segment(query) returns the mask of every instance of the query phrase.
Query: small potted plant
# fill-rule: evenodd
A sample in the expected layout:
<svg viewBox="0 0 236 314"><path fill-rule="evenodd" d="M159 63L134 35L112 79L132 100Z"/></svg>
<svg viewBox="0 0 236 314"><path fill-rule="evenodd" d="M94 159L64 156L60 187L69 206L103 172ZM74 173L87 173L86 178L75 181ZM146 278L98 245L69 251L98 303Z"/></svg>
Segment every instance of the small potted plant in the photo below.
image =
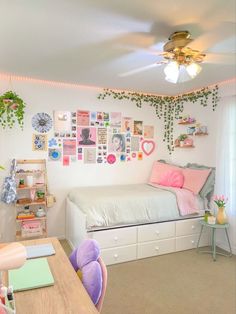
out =
<svg viewBox="0 0 236 314"><path fill-rule="evenodd" d="M185 134L181 134L181 136L180 134L178 138L180 145L180 147L183 147L184 145L185 138L186 140L188 136Z"/></svg>
<svg viewBox="0 0 236 314"><path fill-rule="evenodd" d="M25 110L24 112L25 105L24 101L14 92L12 91L8 91L2 95L0 95L0 124L3 128L4 130L7 126L12 129L14 125L17 121L23 131L24 119Z"/></svg>
<svg viewBox="0 0 236 314"><path fill-rule="evenodd" d="M39 190L39 191L36 192L37 197L37 201L40 201L38 202L43 201L44 201L45 192Z"/></svg>
<svg viewBox="0 0 236 314"><path fill-rule="evenodd" d="M25 184L24 179L20 179L19 182L19 188L24 188L25 186Z"/></svg>

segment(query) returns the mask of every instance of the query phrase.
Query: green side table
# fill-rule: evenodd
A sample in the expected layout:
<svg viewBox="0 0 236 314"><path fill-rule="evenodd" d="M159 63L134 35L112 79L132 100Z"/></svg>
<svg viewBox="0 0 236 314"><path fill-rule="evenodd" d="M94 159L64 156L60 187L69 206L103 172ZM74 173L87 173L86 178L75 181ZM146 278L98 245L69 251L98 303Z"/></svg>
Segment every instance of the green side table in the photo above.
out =
<svg viewBox="0 0 236 314"><path fill-rule="evenodd" d="M197 251L203 253L208 253L212 254L214 262L215 260L216 262L216 254L226 256L232 256L232 251L230 243L228 234L227 229L229 226L229 224L209 224L203 220L201 222L200 220L201 228L201 229L197 245ZM230 251L229 255L228 253L227 255L216 251L216 244L215 233L216 229L224 229L226 234L226 236L228 243ZM209 228L211 228L212 232L211 243L212 241L211 247L211 251L199 251L199 246L200 240L202 233L204 227Z"/></svg>

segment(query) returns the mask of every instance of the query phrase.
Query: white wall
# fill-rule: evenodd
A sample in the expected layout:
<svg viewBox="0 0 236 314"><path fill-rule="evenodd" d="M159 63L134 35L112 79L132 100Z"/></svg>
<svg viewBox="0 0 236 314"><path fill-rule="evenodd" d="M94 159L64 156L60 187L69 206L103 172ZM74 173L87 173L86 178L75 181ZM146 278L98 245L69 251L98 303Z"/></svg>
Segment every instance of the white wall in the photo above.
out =
<svg viewBox="0 0 236 314"><path fill-rule="evenodd" d="M13 158L22 159L28 159L47 158L46 152L32 152L32 135L34 131L31 125L31 117L38 112L46 112L52 115L53 110L64 110L75 111L78 109L87 109L93 111L121 111L123 116L129 116L142 121L146 124L155 126L155 138L157 145L156 150L149 156L144 156L142 161L118 162L112 165L106 164L84 164L81 162L71 163L70 167L63 167L61 162L55 162L51 161L47 162L49 187L51 193L55 194L57 201L56 205L48 211L48 221L49 235L63 237L65 234L65 197L72 188L78 186L105 185L116 184L137 183L146 182L150 172L153 161L159 158L166 158L167 154L165 146L162 142L162 122L156 118L154 109L146 105L141 109L137 108L134 103L122 101L116 101L110 98L103 100L98 100L97 96L100 90L96 89L82 88L77 89L73 88L58 87L27 82L12 81L13 89L27 103L24 131L15 126L12 130L4 130L0 129L0 164L6 167L7 171L0 171L1 179L7 174L9 167L10 160ZM0 203L0 233L3 241L12 240L14 236L14 207ZM9 85L8 81L0 80L1 93L9 89ZM48 137L53 136L53 131L50 131Z"/></svg>
<svg viewBox="0 0 236 314"><path fill-rule="evenodd" d="M48 211L48 219L49 235L53 236L64 237L65 233L65 197L72 187L79 186L104 185L147 182L153 161L157 159L166 159L181 164L189 162L195 162L215 167L216 157L216 124L218 111L212 112L211 105L207 107L202 107L198 104L186 104L184 113L188 113L195 117L197 121L208 126L209 135L195 138L195 149L176 149L172 156L169 155L162 140L163 132L163 125L161 120L157 119L154 109L146 105L141 109L137 108L135 104L125 101L117 101L110 98L103 100L97 100L98 89L85 88L59 87L24 81L12 81L12 88L27 104L24 131L16 127L12 130L0 130L0 164L9 169L9 163L12 158L24 159L47 158L47 153L32 152L32 134L34 133L31 123L32 116L38 112L45 112L52 114L53 110L64 110L75 111L79 109L87 109L93 111L121 111L123 116L130 116L136 119L143 120L145 124L155 125L155 132L157 148L151 156L144 157L143 161L136 161L117 163L113 165L103 164L84 164L80 162L73 163L68 167L63 167L61 162L48 162L48 176L50 192L56 195L57 201L56 205ZM14 207L0 203L0 241L11 241L14 236ZM221 100L219 106L224 105L224 97L235 93L234 84L223 84L220 88ZM1 94L9 89L9 82L0 78L0 90ZM175 138L181 133L185 132L186 127L175 124ZM0 171L0 184L8 171ZM49 136L53 136L53 131L50 131Z"/></svg>

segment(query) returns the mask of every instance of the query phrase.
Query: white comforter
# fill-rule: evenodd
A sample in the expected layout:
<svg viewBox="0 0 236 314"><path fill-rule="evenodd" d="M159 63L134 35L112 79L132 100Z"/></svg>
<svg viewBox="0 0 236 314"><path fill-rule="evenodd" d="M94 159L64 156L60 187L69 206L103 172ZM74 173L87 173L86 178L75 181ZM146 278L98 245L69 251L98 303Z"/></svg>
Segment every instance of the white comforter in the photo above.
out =
<svg viewBox="0 0 236 314"><path fill-rule="evenodd" d="M180 217L175 195L171 192L145 184L135 184L133 185L99 186L95 187L81 187L73 189L68 196L71 201L76 204L81 211L87 216L87 230L96 227L145 223L149 222L162 221L176 219Z"/></svg>

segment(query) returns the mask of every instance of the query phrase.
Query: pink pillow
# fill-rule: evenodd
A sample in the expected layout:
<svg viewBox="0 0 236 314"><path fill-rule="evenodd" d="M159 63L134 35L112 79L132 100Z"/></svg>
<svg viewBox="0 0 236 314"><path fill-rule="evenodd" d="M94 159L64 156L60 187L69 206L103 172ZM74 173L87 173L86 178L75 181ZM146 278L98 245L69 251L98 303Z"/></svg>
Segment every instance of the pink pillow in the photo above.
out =
<svg viewBox="0 0 236 314"><path fill-rule="evenodd" d="M149 183L152 183L159 184L160 180L161 182L163 177L168 171L173 171L173 170L177 171L181 171L183 169L169 164L162 163L157 161L153 164L151 175L149 181Z"/></svg>
<svg viewBox="0 0 236 314"><path fill-rule="evenodd" d="M211 169L198 170L196 169L184 168L182 169L184 177L184 181L183 188L190 190L195 194L198 194L202 188L206 181L211 171Z"/></svg>
<svg viewBox="0 0 236 314"><path fill-rule="evenodd" d="M168 186L173 187L182 188L184 183L184 177L182 172L177 170L170 170L163 174L161 180L157 183L164 186Z"/></svg>

